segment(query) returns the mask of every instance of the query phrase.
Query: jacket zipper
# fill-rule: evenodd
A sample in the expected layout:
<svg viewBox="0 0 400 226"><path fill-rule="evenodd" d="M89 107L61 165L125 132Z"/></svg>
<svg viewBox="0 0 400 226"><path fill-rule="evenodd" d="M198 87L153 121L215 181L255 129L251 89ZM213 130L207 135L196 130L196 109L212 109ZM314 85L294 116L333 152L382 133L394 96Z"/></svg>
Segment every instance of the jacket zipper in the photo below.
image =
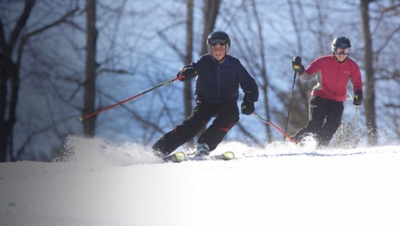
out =
<svg viewBox="0 0 400 226"><path fill-rule="evenodd" d="M219 104L220 96L220 65L218 65L218 74L217 72L218 87L217 86L218 91L217 89L218 95L217 94L218 99L217 101Z"/></svg>

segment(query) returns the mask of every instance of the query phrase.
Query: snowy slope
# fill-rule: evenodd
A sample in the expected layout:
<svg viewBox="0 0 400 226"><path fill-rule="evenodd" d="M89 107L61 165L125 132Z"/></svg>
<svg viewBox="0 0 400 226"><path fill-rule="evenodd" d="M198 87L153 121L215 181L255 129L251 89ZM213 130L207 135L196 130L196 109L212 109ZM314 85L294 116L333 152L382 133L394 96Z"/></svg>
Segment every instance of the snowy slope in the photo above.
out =
<svg viewBox="0 0 400 226"><path fill-rule="evenodd" d="M112 144L100 139L85 139L77 137L69 137L66 148L76 153L68 162L43 163L37 162L0 163L0 225L5 226L81 226L122 225L145 226L250 225L384 225L400 225L400 146L388 146L371 148L316 150L311 147L297 148L290 145L278 143L272 144L262 149L249 147L239 143L223 143L216 151L235 150L239 159L232 161L194 161L177 164L171 163L164 163L149 154L143 146L135 144Z"/></svg>

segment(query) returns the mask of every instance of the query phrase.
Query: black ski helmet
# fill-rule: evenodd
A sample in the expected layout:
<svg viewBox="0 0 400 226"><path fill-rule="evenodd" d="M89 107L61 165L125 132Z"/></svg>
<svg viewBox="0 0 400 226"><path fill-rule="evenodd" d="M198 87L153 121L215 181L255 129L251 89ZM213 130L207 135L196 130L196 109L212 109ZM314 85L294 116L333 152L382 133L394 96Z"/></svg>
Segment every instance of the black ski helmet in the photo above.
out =
<svg viewBox="0 0 400 226"><path fill-rule="evenodd" d="M209 41L215 39L220 39L228 41L227 42L226 49L226 53L227 55L230 49L231 41L228 34L222 31L215 31L211 33L210 33L207 39L207 47L208 53L211 53L211 49Z"/></svg>
<svg viewBox="0 0 400 226"><path fill-rule="evenodd" d="M338 48L345 49L350 49L351 47L351 43L349 39L343 36L337 36L332 42L332 44L331 49L334 54L336 53L336 49Z"/></svg>

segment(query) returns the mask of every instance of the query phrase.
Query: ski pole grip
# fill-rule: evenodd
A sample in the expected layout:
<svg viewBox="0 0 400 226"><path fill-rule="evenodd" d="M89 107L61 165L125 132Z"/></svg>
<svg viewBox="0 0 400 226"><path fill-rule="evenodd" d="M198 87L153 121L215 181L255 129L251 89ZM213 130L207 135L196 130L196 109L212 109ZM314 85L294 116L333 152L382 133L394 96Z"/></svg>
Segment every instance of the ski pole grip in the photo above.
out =
<svg viewBox="0 0 400 226"><path fill-rule="evenodd" d="M292 59L292 67L295 72L299 74L303 74L304 70L304 67L301 62L302 62L302 61L301 57L297 56Z"/></svg>
<svg viewBox="0 0 400 226"><path fill-rule="evenodd" d="M296 56L293 60L295 63L300 65L302 62L302 60L300 56Z"/></svg>

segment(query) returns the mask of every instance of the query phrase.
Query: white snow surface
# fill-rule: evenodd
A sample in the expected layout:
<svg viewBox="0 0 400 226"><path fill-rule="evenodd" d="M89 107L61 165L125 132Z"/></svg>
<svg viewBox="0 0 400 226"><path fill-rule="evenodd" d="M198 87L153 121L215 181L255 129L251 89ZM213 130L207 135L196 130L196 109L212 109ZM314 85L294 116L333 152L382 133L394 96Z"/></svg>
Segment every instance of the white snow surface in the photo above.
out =
<svg viewBox="0 0 400 226"><path fill-rule="evenodd" d="M350 225L354 226L367 225L400 225L400 146L388 146L345 149L333 149L315 150L312 143L300 148L278 141L261 148L251 147L241 143L233 142L220 144L215 153L231 150L235 152L237 159L230 161L189 161L181 163L165 163L150 154L149 147L133 143L116 144L101 138L88 139L82 137L72 136L67 139L65 148L75 154L66 161L46 163L26 161L0 164L0 225L5 226L155 226L174 226L275 225Z"/></svg>

